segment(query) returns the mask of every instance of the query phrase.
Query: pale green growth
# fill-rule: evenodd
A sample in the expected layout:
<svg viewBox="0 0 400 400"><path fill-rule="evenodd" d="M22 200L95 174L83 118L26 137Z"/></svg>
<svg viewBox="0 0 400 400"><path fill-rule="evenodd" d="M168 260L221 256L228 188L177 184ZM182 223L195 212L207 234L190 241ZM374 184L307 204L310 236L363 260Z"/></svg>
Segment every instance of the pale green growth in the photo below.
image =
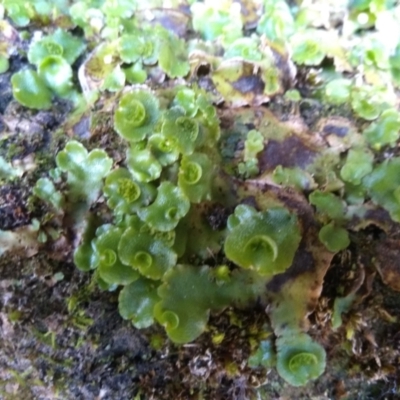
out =
<svg viewBox="0 0 400 400"><path fill-rule="evenodd" d="M118 20L122 18L127 19L132 17L138 5L136 1L128 0L105 0L102 2L101 9L102 12L110 22L110 24L114 17L118 19ZM95 5L98 2L94 2Z"/></svg>
<svg viewBox="0 0 400 400"><path fill-rule="evenodd" d="M130 175L128 171L121 168L113 171L112 173L108 175L108 187L106 186L103 191L107 194L107 188L116 192L108 192L111 196L114 194L120 196L121 200L125 201L127 204L134 203L139 199L142 193L140 187L132 180ZM126 174L122 173L126 171ZM125 213L130 213L129 211Z"/></svg>
<svg viewBox="0 0 400 400"><path fill-rule="evenodd" d="M132 322L133 326L139 329L146 328L150 326L154 323L153 310L156 303L161 300L157 294L157 286L155 282L141 277L136 281L124 287L119 294L119 306L118 306L120 314L123 318Z"/></svg>
<svg viewBox="0 0 400 400"><path fill-rule="evenodd" d="M143 148L142 143L138 143L140 144L134 145L129 149L127 151L127 165L134 179L140 182L150 182L155 180L159 178L162 170L162 166L148 148Z"/></svg>
<svg viewBox="0 0 400 400"><path fill-rule="evenodd" d="M384 207L395 222L400 222L400 159L388 152L390 159L374 167L374 157L381 161L387 154L377 154L385 145L395 147L399 139L400 114L397 110L395 86L400 87L400 46L382 25L388 6L381 0L358 0L342 5L345 17L340 35L336 35L337 14L330 9L318 9L318 2L274 0L250 1L189 1L193 15L181 11L182 0L141 2L126 0L38 1L0 0L5 9L5 16L25 25L34 22L21 36L22 41L30 40L32 28L51 29L51 24L85 31L81 40L61 28L31 43L27 56L40 72L22 71L11 78L15 97L24 106L38 109L51 107L52 94L80 96L72 89L73 75L71 66L83 52L86 41L91 52L79 68L78 76L84 94L80 106L66 126L68 134L82 134L80 128L88 120L96 125L92 112L98 113L106 129L110 112L114 114L114 125L118 135L116 143L98 135L108 134L107 129L91 130L95 142L110 145L119 166L110 172L113 162L102 149L89 152L79 143L71 140L57 156L57 168L36 183L32 193L60 212L54 220L70 228L71 238L81 243L74 252L75 265L83 271L95 270L93 278L103 290L113 290L124 284L119 297L120 314L138 328L145 328L157 321L165 327L168 337L177 344L191 341L207 330L208 315L228 307L244 307L257 301L267 305L277 340L263 340L249 359L249 366L270 368L278 363L278 372L290 385L301 386L321 375L325 367L324 349L298 328L305 326L331 257L351 244L345 224L363 226L369 211ZM332 134L308 136L296 119L289 118L293 112L318 129L320 122L313 120L324 100L338 107L327 106L323 111L348 115L349 111L372 124L357 120L355 126L364 130L362 135L352 129L342 135L333 125ZM39 243L61 237L62 227L53 228L47 222L52 213L44 215L44 231L34 233L1 232L1 251L22 249L21 242L37 252ZM299 166L286 168L267 159L267 170L257 177L267 138L278 140L292 131L300 142L281 156L278 150L271 158L295 155ZM351 307L350 297L335 300L332 319L333 329L341 324L341 314ZM8 67L8 59L21 44L17 34L14 47L0 48L0 73ZM10 165L0 158L0 176L5 180L23 175ZM242 153L237 145L251 125L260 129L248 132ZM302 211L312 211L310 204L316 207L314 226ZM224 333L209 333L215 347L221 342ZM300 68L300 82L294 82L295 64L316 68ZM319 242L314 231L317 222L328 223L319 232ZM312 270L305 271L304 254L311 258ZM233 176L236 164L241 178L258 177L246 182ZM252 350L264 335L250 337ZM218 142L221 128L224 132L223 155ZM276 94L284 95L273 100L269 111L263 106ZM206 39L209 43L193 37L192 27ZM280 121L268 117L277 107ZM235 212L225 221L226 214L236 206ZM157 91L140 86L145 82ZM393 32L400 33L394 19ZM128 147L125 158L119 153ZM100 93L105 90L121 94ZM62 2L65 12L58 11ZM256 204L258 209L243 204Z"/></svg>
<svg viewBox="0 0 400 400"><path fill-rule="evenodd" d="M257 155L260 152L264 149L264 138L260 132L256 130L252 130L248 132L244 145L244 157L243 155L244 162L238 164L238 170L239 174L246 178L251 177L257 175L259 171Z"/></svg>
<svg viewBox="0 0 400 400"><path fill-rule="evenodd" d="M285 99L296 103L301 101L302 99L302 97L300 93L297 89L290 89L285 92L284 97Z"/></svg>
<svg viewBox="0 0 400 400"><path fill-rule="evenodd" d="M156 37L149 32L140 33L139 31L133 34L123 34L120 39L119 44L120 47L119 52L122 60L126 63L133 63L140 61L147 65L151 65L157 63L159 52L159 43Z"/></svg>
<svg viewBox="0 0 400 400"><path fill-rule="evenodd" d="M142 68L141 63L138 62L128 67L122 69L125 75L126 81L130 83L131 84L140 84L145 82L147 78L147 72Z"/></svg>
<svg viewBox="0 0 400 400"><path fill-rule="evenodd" d="M342 78L338 78L331 81L326 85L325 90L325 95L328 101L334 104L343 104L349 100L350 96L352 81L349 79Z"/></svg>
<svg viewBox="0 0 400 400"><path fill-rule="evenodd" d="M364 185L355 185L348 182L346 182L345 185L345 199L346 203L350 206L355 205L360 205L364 203L365 199L367 196L367 190Z"/></svg>
<svg viewBox="0 0 400 400"><path fill-rule="evenodd" d="M346 161L342 168L341 167L340 175L343 180L351 183L358 186L361 182L362 178L371 172L373 168L373 161L374 157L372 153L365 149L350 149L347 155Z"/></svg>
<svg viewBox="0 0 400 400"><path fill-rule="evenodd" d="M231 279L231 273L229 267L226 265L220 265L216 267L211 271L212 276L215 281L217 285L222 285L225 283L229 282Z"/></svg>
<svg viewBox="0 0 400 400"><path fill-rule="evenodd" d="M58 16L67 14L68 10L68 2L64 0L55 0L51 1L47 0L37 0L29 2L21 0L2 0L2 4L5 8L8 18L9 16L17 27L26 27L32 21L49 24L49 21L54 21Z"/></svg>
<svg viewBox="0 0 400 400"><path fill-rule="evenodd" d="M178 178L178 185L182 190L192 203L198 203L204 200L209 200L211 197L211 186L213 175L213 169L211 160L205 154L199 153L194 153L188 156L183 156L180 166Z"/></svg>
<svg viewBox="0 0 400 400"><path fill-rule="evenodd" d="M379 94L379 91L374 88L370 86L363 86L361 87L353 87L351 93L351 105L355 113L359 116L367 120L373 120L377 118L381 113L385 107Z"/></svg>
<svg viewBox="0 0 400 400"><path fill-rule="evenodd" d="M107 90L111 92L116 92L124 88L126 78L125 74L122 68L118 65L117 65L112 72L108 75L106 77L101 88L103 90Z"/></svg>
<svg viewBox="0 0 400 400"><path fill-rule="evenodd" d="M28 25L31 19L34 15L34 9L31 3L23 0L3 0L2 3L5 8L8 17L14 22L16 26L20 27L24 27Z"/></svg>
<svg viewBox="0 0 400 400"><path fill-rule="evenodd" d="M349 60L353 66L359 66L360 63L362 63L367 67L377 69L381 69L385 70L389 68L388 52L384 45L381 41L376 38L372 38L367 36L357 45L351 49L349 56Z"/></svg>
<svg viewBox="0 0 400 400"><path fill-rule="evenodd" d="M248 268L256 270L261 275L268 276L283 272L290 267L301 238L297 217L284 208L272 208L262 212L258 212L252 207L245 205L240 205L235 208L235 213L228 218L228 225L229 233L224 244L224 250L227 258L243 268Z"/></svg>
<svg viewBox="0 0 400 400"><path fill-rule="evenodd" d="M319 232L318 236L320 241L324 244L327 249L332 252L338 252L348 247L350 243L349 235L347 230L339 226L335 226L333 222L332 222L327 225L323 226Z"/></svg>
<svg viewBox="0 0 400 400"><path fill-rule="evenodd" d="M387 145L394 146L399 138L400 130L400 113L395 109L389 109L384 111L383 111L378 120L370 125L365 131L364 129L363 135L367 140L375 149L380 150L382 146Z"/></svg>
<svg viewBox="0 0 400 400"><path fill-rule="evenodd" d="M275 67L273 66L266 66L263 70L262 74L262 78L265 85L264 88L264 94L272 96L273 95L281 91L280 71Z"/></svg>
<svg viewBox="0 0 400 400"><path fill-rule="evenodd" d="M326 355L325 351L321 345L313 341L311 337L304 333L296 332L290 333L277 339L277 370L280 376L286 381L293 386L304 386L311 380L318 378L324 372L326 364Z"/></svg>
<svg viewBox="0 0 400 400"><path fill-rule="evenodd" d="M14 98L20 103L28 108L39 109L47 109L51 107L51 101L52 95L50 91L47 87L44 81L38 74L36 71L28 70L23 70L13 75L11 80Z"/></svg>
<svg viewBox="0 0 400 400"><path fill-rule="evenodd" d="M22 176L23 172L23 170L14 167L9 163L2 157L0 155L0 179L9 180L13 179L14 178Z"/></svg>
<svg viewBox="0 0 400 400"><path fill-rule="evenodd" d="M336 330L337 329L342 325L342 314L348 312L350 309L354 301L355 297L355 293L350 293L350 294L344 297L336 297L334 303L332 318L332 329Z"/></svg>
<svg viewBox="0 0 400 400"><path fill-rule="evenodd" d="M368 175L364 178L362 183L367 189L370 196L373 201L389 211L391 217L395 222L400 222L400 158L396 157L385 161L379 165Z"/></svg>
<svg viewBox="0 0 400 400"><path fill-rule="evenodd" d="M89 214L89 217L83 220L83 222L80 227L80 229L82 232L82 236L80 245L75 249L73 256L73 260L76 267L80 270L86 272L90 270L95 267L93 260L93 248L91 242L94 237L96 233L97 223L93 217L93 215Z"/></svg>
<svg viewBox="0 0 400 400"><path fill-rule="evenodd" d="M264 138L260 132L256 130L252 130L248 132L247 137L245 141L244 154L244 161L249 161L255 158L256 158L257 154L261 152L264 148Z"/></svg>
<svg viewBox="0 0 400 400"><path fill-rule="evenodd" d="M215 108L210 97L206 92L198 90L197 94L196 103L196 107L198 107L198 112L196 115L196 119L201 126L201 133L198 138L197 146L201 146L214 147L220 136L220 128L219 119Z"/></svg>
<svg viewBox="0 0 400 400"><path fill-rule="evenodd" d="M190 69L185 41L179 38L173 33L159 26L155 28L156 37L159 44L158 66L171 78L183 77L187 75Z"/></svg>
<svg viewBox="0 0 400 400"><path fill-rule="evenodd" d="M262 340L259 344L259 346L255 352L249 357L248 362L249 367L256 368L261 366L265 368L270 368L276 365L276 354L272 340Z"/></svg>
<svg viewBox="0 0 400 400"><path fill-rule="evenodd" d="M36 183L32 191L34 195L42 200L51 204L58 212L62 211L65 201L64 196L55 188L54 184L50 179L46 178L40 178Z"/></svg>
<svg viewBox="0 0 400 400"><path fill-rule="evenodd" d="M244 178L250 178L255 176L259 173L258 160L256 159L251 159L250 161L244 162L238 164L238 173Z"/></svg>
<svg viewBox="0 0 400 400"><path fill-rule="evenodd" d="M125 33L131 33L135 31L136 20L133 14L136 9L138 4L136 1L124 0L104 0L100 8L104 22L104 26L101 32L101 37L107 40L117 40L122 32ZM97 8L99 6L97 2L93 6Z"/></svg>
<svg viewBox="0 0 400 400"><path fill-rule="evenodd" d="M148 207L138 210L138 216L145 222L153 228L163 232L172 230L176 227L178 223L187 213L190 207L190 203L188 199L181 189L170 182L162 182L159 186L156 200Z"/></svg>
<svg viewBox="0 0 400 400"><path fill-rule="evenodd" d="M304 65L310 66L315 65L319 65L326 56L326 51L324 48L323 44L319 38L318 31L314 30L307 30L309 31L298 32L294 34L291 38L291 44L293 51L292 57L293 61L299 64Z"/></svg>
<svg viewBox="0 0 400 400"><path fill-rule="evenodd" d="M191 6L193 29L200 33L205 40L213 40L218 39L225 45L232 43L235 40L242 37L242 31L243 25L239 6L235 3L227 1L228 2L210 2L206 3L196 2Z"/></svg>
<svg viewBox="0 0 400 400"><path fill-rule="evenodd" d="M185 265L179 265L164 276L164 282L159 288L158 293L162 300L156 304L154 311L154 315L157 321L164 326L169 337L176 343L185 343L195 340L205 329L208 321L210 308L222 308L226 306L226 302L218 296L219 287L210 280L209 271L208 267L197 267ZM190 288L190 296L188 296L188 288Z"/></svg>
<svg viewBox="0 0 400 400"><path fill-rule="evenodd" d="M389 59L389 62L391 74L398 88L399 86L400 88L400 44L398 44L394 52Z"/></svg>
<svg viewBox="0 0 400 400"><path fill-rule="evenodd" d="M28 59L30 63L37 65L41 63L43 59L49 56L63 56L63 47L58 43L53 40L49 37L47 37L32 43L29 48L28 53Z"/></svg>
<svg viewBox="0 0 400 400"><path fill-rule="evenodd" d="M174 163L178 160L179 156L179 152L173 142L161 134L154 134L149 138L148 142L148 146L152 154L163 167L170 165Z"/></svg>
<svg viewBox="0 0 400 400"><path fill-rule="evenodd" d="M86 272L90 271L92 263L93 249L92 249L90 241L88 242L81 243L74 252L73 260L76 267L80 270L84 272Z"/></svg>
<svg viewBox="0 0 400 400"><path fill-rule="evenodd" d="M193 153L201 137L199 130L200 130L198 122L193 118L185 116L184 110L179 107L174 107L164 114L164 122L162 126L162 133L172 144L172 145L178 149L181 154L188 155Z"/></svg>
<svg viewBox="0 0 400 400"><path fill-rule="evenodd" d="M130 227L122 235L118 247L118 255L123 263L131 267L147 278L154 280L161 279L167 270L171 268L176 264L177 258L175 253L163 240L156 238L149 233L143 232L139 232L134 228Z"/></svg>
<svg viewBox="0 0 400 400"><path fill-rule="evenodd" d="M259 39L256 35L252 35L254 36L240 38L236 40L228 46L224 54L224 58L228 58L239 57L245 60L254 61L260 61L263 57L261 52L259 49Z"/></svg>
<svg viewBox="0 0 400 400"><path fill-rule="evenodd" d="M94 4L94 7L91 7L90 3L83 1L77 1L72 4L69 9L69 14L73 22L84 30L85 37L89 38L97 34L99 34L105 23L103 14L99 8L98 10L98 4Z"/></svg>
<svg viewBox="0 0 400 400"><path fill-rule="evenodd" d="M48 87L57 94L61 96L67 95L71 90L73 86L72 81L73 72L71 67L65 59L59 56L49 56L44 58L39 65L38 70L39 75L43 80Z"/></svg>
<svg viewBox="0 0 400 400"><path fill-rule="evenodd" d="M9 68L9 62L8 57L2 54L0 54L0 74L5 73Z"/></svg>
<svg viewBox="0 0 400 400"><path fill-rule="evenodd" d="M336 171L341 162L340 155L336 149L331 148L327 148L320 152L309 166L307 166L306 171L312 175L315 180L319 185L324 187L326 191L334 191L339 189L343 186L343 182L336 176Z"/></svg>
<svg viewBox="0 0 400 400"><path fill-rule="evenodd" d="M144 139L149 134L153 133L154 128L159 118L159 104L157 98L150 92L146 90L136 90L123 94L114 115L114 128L122 137L131 142L138 142Z"/></svg>
<svg viewBox="0 0 400 400"><path fill-rule="evenodd" d="M158 291L161 301L154 307L154 316L157 321L164 326L170 339L177 343L185 343L195 340L206 328L210 311L221 311L230 304L234 303L245 304L252 301L264 291L266 281L250 271L238 271L224 281L216 281L215 276L210 268L205 266L178 265L167 272ZM187 294L190 289L190 295Z"/></svg>
<svg viewBox="0 0 400 400"><path fill-rule="evenodd" d="M109 285L127 285L137 280L140 276L137 271L122 263L118 255L118 245L122 235L123 230L117 227L110 225L106 225L99 228L95 239L91 242L93 250L93 255L91 259L92 264L91 268L97 268L100 278Z"/></svg>
<svg viewBox="0 0 400 400"><path fill-rule="evenodd" d="M332 193L328 192L324 192L317 190L310 194L309 199L310 203L316 206L318 212L326 215L330 218L336 220L340 220L344 219L346 210L344 202L337 196Z"/></svg>
<svg viewBox="0 0 400 400"><path fill-rule="evenodd" d="M105 151L98 149L94 149L89 153L82 144L76 141L69 141L63 150L59 152L56 158L57 165L62 171L67 173L68 193L68 201L77 202L83 201L89 204L96 200L103 185L103 179L111 169L112 161L107 155Z"/></svg>
<svg viewBox="0 0 400 400"><path fill-rule="evenodd" d="M289 37L294 32L294 21L289 7L286 1L278 0L264 0L264 12L257 25L257 32L260 34L264 34L270 40L274 42L280 42Z"/></svg>
<svg viewBox="0 0 400 400"><path fill-rule="evenodd" d="M28 52L28 58L29 62L38 66L47 56L59 56L64 58L68 64L72 65L85 49L85 45L81 39L74 36L68 32L60 28L59 28L52 34L34 42L30 46Z"/></svg>
<svg viewBox="0 0 400 400"><path fill-rule="evenodd" d="M289 186L294 187L298 190L308 190L313 189L316 185L313 178L311 174L298 167L288 168L282 167L280 164L273 172L272 178L275 183L285 186Z"/></svg>
<svg viewBox="0 0 400 400"><path fill-rule="evenodd" d="M196 101L196 92L189 88L184 87L179 89L176 94L173 103L174 106L178 106L185 111L185 115L189 117L193 117L197 114L199 107Z"/></svg>
<svg viewBox="0 0 400 400"><path fill-rule="evenodd" d="M90 55L88 60L84 63L84 74L86 79L92 80L96 82L100 85L106 78L114 69L118 63L116 59L116 50L115 45L111 43L104 42L97 46Z"/></svg>
<svg viewBox="0 0 400 400"><path fill-rule="evenodd" d="M124 168L117 168L107 175L103 191L105 195L108 199L106 204L117 214L133 214L140 208L149 205L155 197L156 191L155 187L150 184L134 181L129 171Z"/></svg>

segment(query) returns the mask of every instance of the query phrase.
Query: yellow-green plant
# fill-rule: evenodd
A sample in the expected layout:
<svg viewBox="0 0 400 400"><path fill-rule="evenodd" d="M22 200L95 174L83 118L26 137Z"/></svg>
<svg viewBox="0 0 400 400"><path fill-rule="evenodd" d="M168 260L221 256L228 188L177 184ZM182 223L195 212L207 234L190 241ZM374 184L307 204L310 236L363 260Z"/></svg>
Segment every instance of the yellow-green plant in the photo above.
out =
<svg viewBox="0 0 400 400"><path fill-rule="evenodd" d="M159 17L165 10L158 8L150 15L143 3L125 0L78 0L68 8L63 0L32 2L1 0L6 16L18 26L37 27L46 26L46 35L29 37L29 29L22 36L31 42L23 50L32 66L15 73L11 79L14 98L23 106L34 110L49 109L57 98L74 101L76 117L90 123L84 145L73 138L56 156L57 168L39 178L32 193L47 204L58 222L63 217L76 238L73 260L81 271L94 271L94 278L103 290L119 290L119 314L139 329L157 322L165 327L168 337L178 344L194 340L206 330L210 314L231 306L247 307L258 301L267 307L277 337L263 342L248 364L277 367L279 375L291 385L301 386L323 374L326 356L323 348L307 334L304 320L312 309L308 303L299 316L296 301L303 305L302 290L319 291L328 258L358 242L353 240L354 218L362 219L372 209L384 208L394 222L400 222L400 162L395 153L399 138L399 114L396 97L400 79L400 45L393 39L383 40L385 11L393 6L379 0L353 1L346 9L342 35L336 35L322 11L297 1L294 8L284 1L264 0L252 18L234 1L189 3L177 19ZM339 112L356 117L355 123L338 127L330 115ZM105 130L97 134L99 109L112 121ZM3 162L2 179L17 178L7 160ZM327 120L314 122L315 109L322 108ZM0 71L5 70L9 54L1 50ZM269 114L267 103L272 102L270 110L281 109L279 122ZM314 133L309 136L304 125L296 122L302 114ZM107 150L92 149L94 143L106 143ZM295 310L283 316L278 305ZM54 29L47 22L55 19L61 27ZM358 31L354 44L348 35ZM297 114L293 120L290 109Z"/></svg>

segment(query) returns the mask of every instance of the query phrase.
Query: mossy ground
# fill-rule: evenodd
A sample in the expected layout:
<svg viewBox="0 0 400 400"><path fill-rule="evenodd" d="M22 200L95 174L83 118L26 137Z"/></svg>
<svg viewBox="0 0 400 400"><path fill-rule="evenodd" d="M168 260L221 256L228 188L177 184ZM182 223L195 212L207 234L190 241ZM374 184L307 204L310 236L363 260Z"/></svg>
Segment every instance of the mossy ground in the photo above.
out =
<svg viewBox="0 0 400 400"><path fill-rule="evenodd" d="M326 349L328 362L325 373L317 380L301 388L290 387L278 375L275 369L251 369L246 362L258 342L273 335L263 303L244 310L230 308L218 315L211 316L207 330L194 342L179 347L169 341L163 328L157 325L138 331L118 314L118 292L100 291L92 274L80 272L73 264L71 242L60 240L41 245L40 252L27 255L22 251L0 256L0 400L70 400L122 400L205 399L209 400L282 399L332 399L351 400L400 399L400 295L384 283L371 262L373 258L395 266L400 264L400 252L393 244L399 237L399 224L391 222L386 212L377 208L371 214L366 228L357 219L351 221L351 246L334 257L324 281L322 293L310 317L310 335ZM103 148L117 164L125 158L126 143L113 131L113 111L117 101L115 94L104 93L91 112L72 122L67 118L72 106L69 102L57 100L50 111L31 111L13 101L10 80L12 74L27 65L26 57L15 55L10 58L10 71L0 75L0 155L15 165L34 159L36 168L10 182L0 181L0 230L12 230L26 226L35 219L48 221L51 209L32 197L32 189L38 179L55 167L55 156L72 136L83 142L87 149ZM310 68L298 67L295 87L304 98L299 102L291 101L279 94L266 105L232 109L223 104L217 106L222 130L230 134L221 137L220 146L226 174L237 175L238 154L242 153L247 130L257 129L265 117L265 135L275 147L262 153L259 159L262 170L273 169L277 162L296 166L313 158L318 149L310 133L321 130L321 124L329 125L330 133L340 132L344 120L361 130L366 123L354 116L348 104L333 106L309 97L317 92ZM334 332L331 324L335 298L353 291L357 291L357 299L348 313L343 314L343 325ZM224 226L234 207L221 202L213 204L205 214L211 229L217 230ZM200 86L211 93L215 88L209 76L210 66L200 65L193 79ZM398 155L400 146L396 146L378 155L378 161ZM288 133L287 124L299 133L278 143L275 136ZM104 198L92 206L107 219ZM160 83L153 76L157 90L168 92L171 81ZM68 222L54 218L54 231L64 224L68 235ZM289 203L293 190L283 189L279 194ZM217 255L214 264L226 262L222 255ZM27 50L28 42L20 44Z"/></svg>
<svg viewBox="0 0 400 400"><path fill-rule="evenodd" d="M389 316L400 315L400 301L397 293L389 289L376 278L369 297L345 317L345 326L354 325L354 337L349 341L343 328L333 334L326 317L332 310L332 299L328 289L340 279L343 261L338 257L326 279L324 291L316 311L311 317L312 324L310 332L326 347L329 361L326 372L321 378L303 388L293 388L283 383L274 370L251 370L246 364L250 351L249 339L257 337L267 319L260 305L241 312L230 309L211 319L209 330L193 343L178 347L168 342L162 328L158 327L138 331L120 317L117 310L117 297L115 293L101 292L90 281L90 276L80 272L69 262L52 260L41 254L27 260L4 257L0 264L1 272L0 291L1 297L0 398L6 400L23 398L27 400L74 399L170 399L283 399L346 399L350 400L397 399L400 322L391 322ZM223 332L225 338L217 345L215 338Z"/></svg>
<svg viewBox="0 0 400 400"><path fill-rule="evenodd" d="M293 388L282 382L275 370L251 369L246 364L251 351L251 339L258 339L268 321L261 304L243 311L229 309L211 319L207 332L193 343L177 347L168 341L162 328L157 326L139 331L119 316L117 306L117 293L100 291L89 274L80 273L71 263L71 248L48 247L32 257L5 254L0 261L0 317L2 334L0 340L0 399L48 400L53 399L210 399L351 399L398 399L400 343L399 330L400 296L381 282L381 278L362 263L375 237L384 234L376 226L356 236L357 248L350 248L336 256L325 279L324 288L315 312L311 316L311 333L325 348L329 359L326 373L316 381L303 388ZM11 162L34 153L39 161L39 170L11 184L3 184L0 193L1 229L16 228L44 215L46 211L30 199L31 189L42 167L48 170L54 163L54 156L66 139L59 130L68 109L68 104L60 103L50 111L28 116L18 109L18 118L28 120L30 129L3 132L0 149L3 156ZM365 297L345 316L343 326L334 333L330 327L330 319L338 286L353 286L362 267L370 278L365 280ZM319 103L296 106L278 98L266 106L281 121L286 121L294 114L302 118L307 126L314 127L318 120L331 114L332 110ZM109 149L117 160L121 141L117 136L103 135L109 130L106 113L96 122L95 131L87 146ZM210 216L212 225L226 218L226 209L222 206ZM226 153L234 153L241 144L239 131L236 143L224 142ZM231 122L221 109L222 126ZM9 83L3 79L0 90L7 92ZM9 108L4 104L4 116L9 116ZM335 108L334 115L341 114ZM43 117L44 123L36 122Z"/></svg>

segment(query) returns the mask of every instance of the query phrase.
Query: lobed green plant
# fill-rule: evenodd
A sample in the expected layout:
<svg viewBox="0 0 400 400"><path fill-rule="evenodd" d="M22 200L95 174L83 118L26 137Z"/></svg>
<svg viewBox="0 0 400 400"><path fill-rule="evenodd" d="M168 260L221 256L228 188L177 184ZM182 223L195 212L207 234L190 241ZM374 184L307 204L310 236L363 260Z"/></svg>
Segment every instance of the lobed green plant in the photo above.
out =
<svg viewBox="0 0 400 400"><path fill-rule="evenodd" d="M119 312L137 328L146 328L157 322L165 327L168 337L178 344L194 340L206 330L210 313L218 313L230 306L245 307L259 301L294 312L283 317L283 311L269 311L276 336L274 353L272 340L263 342L248 364L269 367L276 364L279 375L293 386L302 386L324 373L326 352L306 334L304 321L311 309L292 304L304 302L302 288L317 287L324 270L314 252L320 251L326 259L350 246L349 226L353 215L362 218L367 207L384 207L395 222L400 222L399 157L377 162L381 149L389 146L394 153L399 139L399 113L394 92L400 81L400 44L384 44L383 12L390 7L379 0L353 1L348 8L341 35L332 34L328 21L320 19L321 12L300 2L293 8L284 1L265 0L256 13L257 28L242 12L238 1L192 2L190 20L180 24L173 18L147 18L146 5L126 0L78 0L68 9L66 1L58 0L54 8L46 1L25 2L2 0L7 15L16 25L43 24L63 11L62 27L31 41L26 57L36 69L25 69L12 75L13 97L24 106L35 109L49 109L54 96L75 100L90 117L102 106L112 119L112 128L101 134L116 156L114 161L103 149L88 150L76 140L69 141L56 157L57 169L37 181L32 193L68 219L72 216L73 231L80 242L74 252L74 262L81 271L91 271L102 290L119 290ZM306 108L322 98L332 104L327 114L341 107L354 113L362 133L337 129L308 136L295 122L287 132L264 115L265 103L278 94L278 107ZM289 139L300 141L307 157L298 156L296 145L290 145L290 157L283 153L280 166L266 150L271 144L283 149ZM311 255L319 275L309 279L296 270L304 252ZM304 87L295 86L296 64L304 70ZM177 35L192 24L191 39ZM347 30L360 31L355 42L350 41ZM271 289L267 284L288 281L287 286ZM230 107L238 107L237 120L229 116ZM341 308L338 304L333 323L337 327ZM91 52L81 63L80 58L87 47ZM2 175L12 174L7 164ZM83 38L71 33L83 31ZM221 143L221 126L225 132ZM329 148L320 147L325 140Z"/></svg>
<svg viewBox="0 0 400 400"><path fill-rule="evenodd" d="M112 160L107 155L105 151L98 149L93 150L89 153L83 145L76 141L69 141L63 150L59 152L56 158L57 167L63 172L67 173L67 181L69 189L67 194L71 202L84 202L88 204L94 202L99 195L103 184L102 180L112 167Z"/></svg>
<svg viewBox="0 0 400 400"><path fill-rule="evenodd" d="M363 184L367 189L373 201L380 205L389 211L391 218L395 221L400 221L400 200L398 187L399 183L400 159L396 157L389 160L387 160L375 167L373 171L363 179Z"/></svg>
<svg viewBox="0 0 400 400"><path fill-rule="evenodd" d="M264 146L264 138L261 133L255 130L252 130L247 133L247 136L244 145L244 156L243 158L244 162L239 164L238 167L239 174L243 175L245 177L250 177L258 174L259 171L258 164L257 154L263 150Z"/></svg>
<svg viewBox="0 0 400 400"><path fill-rule="evenodd" d="M378 120L372 124L363 132L364 136L369 143L375 148L380 149L382 146L389 145L393 147L396 143L399 137L399 133L400 113L395 109L388 109L383 111Z"/></svg>
<svg viewBox="0 0 400 400"><path fill-rule="evenodd" d="M225 240L224 249L226 256L242 268L250 268L254 269L261 275L273 275L284 271L291 265L300 240L300 233L295 215L291 215L286 209L272 208L262 213L257 213L255 209L249 206L240 205L235 208L235 213L228 218L228 227L229 233Z"/></svg>
<svg viewBox="0 0 400 400"><path fill-rule="evenodd" d="M322 213L326 215L330 218L334 220L342 220L345 216L345 206L343 201L339 197L332 193L328 192L325 193L319 190L316 190L310 194L309 199L310 203L316 206L318 212Z"/></svg>
<svg viewBox="0 0 400 400"><path fill-rule="evenodd" d="M281 166L277 166L273 172L272 178L275 183L285 186L290 186L295 188L301 191L313 189L316 185L313 178L310 174L298 167L290 168L285 168Z"/></svg>
<svg viewBox="0 0 400 400"><path fill-rule="evenodd" d="M85 46L82 40L59 28L53 34L31 43L28 52L28 61L37 66L37 72L30 70L20 71L12 76L12 84L14 97L23 105L30 108L39 109L45 109L50 108L53 94L66 98L73 98L73 71L71 66L84 50Z"/></svg>
<svg viewBox="0 0 400 400"><path fill-rule="evenodd" d="M338 252L348 247L350 243L349 235L347 230L339 226L337 226L332 222L320 228L318 236L320 240L326 247L329 251L334 252Z"/></svg>
<svg viewBox="0 0 400 400"><path fill-rule="evenodd" d="M277 41L279 42L288 37L294 32L294 18L288 5L285 1L279 0L278 1L266 0L264 3L264 12L259 21L257 28L257 32L260 34L265 34L268 39L274 42Z"/></svg>
<svg viewBox="0 0 400 400"><path fill-rule="evenodd" d="M350 79L340 78L330 80L325 87L325 94L328 101L334 104L342 104L347 102L350 98L351 90L352 83Z"/></svg>
<svg viewBox="0 0 400 400"><path fill-rule="evenodd" d="M144 139L148 133L152 133L155 126L158 121L159 115L159 107L157 99L149 92L144 90L140 90L127 93L122 96L116 109L114 117L115 124L114 125L115 130L124 138L133 142L138 142Z"/></svg>
<svg viewBox="0 0 400 400"><path fill-rule="evenodd" d="M372 172L373 166L373 160L374 156L369 150L360 148L356 149L358 148L349 150L346 160L340 171L341 178L345 181L358 186L361 182L362 178Z"/></svg>
<svg viewBox="0 0 400 400"><path fill-rule="evenodd" d="M303 333L293 332L281 337L277 341L277 369L280 375L293 386L303 386L310 380L316 379L324 372L326 363L326 355L322 346L312 340L310 336Z"/></svg>
<svg viewBox="0 0 400 400"><path fill-rule="evenodd" d="M242 33L243 24L240 12L240 8L232 2L214 2L208 1L204 3L196 2L192 4L191 9L193 17L193 26L194 30L200 33L205 40L212 40L219 39L224 44L228 44L241 37Z"/></svg>
<svg viewBox="0 0 400 400"><path fill-rule="evenodd" d="M37 72L29 69L15 73L12 77L11 80L13 91L13 96L18 102L27 107L37 109L48 109L51 105L52 93L41 78Z"/></svg>
<svg viewBox="0 0 400 400"><path fill-rule="evenodd" d="M360 87L353 87L351 94L351 105L355 113L366 120L375 120L381 113L386 107L386 105L382 97L382 92L381 92L370 86L364 86Z"/></svg>
<svg viewBox="0 0 400 400"><path fill-rule="evenodd" d="M65 199L61 192L56 189L53 181L48 178L40 178L36 183L33 189L33 194L42 200L49 202L53 207L53 208L59 212L61 212L65 203Z"/></svg>
<svg viewBox="0 0 400 400"><path fill-rule="evenodd" d="M128 215L133 214L140 208L149 204L154 200L156 193L156 189L153 185L143 182L135 182L130 172L125 168L117 168L106 176L103 192L107 199L107 205L113 210L115 214L121 215L128 214Z"/></svg>

